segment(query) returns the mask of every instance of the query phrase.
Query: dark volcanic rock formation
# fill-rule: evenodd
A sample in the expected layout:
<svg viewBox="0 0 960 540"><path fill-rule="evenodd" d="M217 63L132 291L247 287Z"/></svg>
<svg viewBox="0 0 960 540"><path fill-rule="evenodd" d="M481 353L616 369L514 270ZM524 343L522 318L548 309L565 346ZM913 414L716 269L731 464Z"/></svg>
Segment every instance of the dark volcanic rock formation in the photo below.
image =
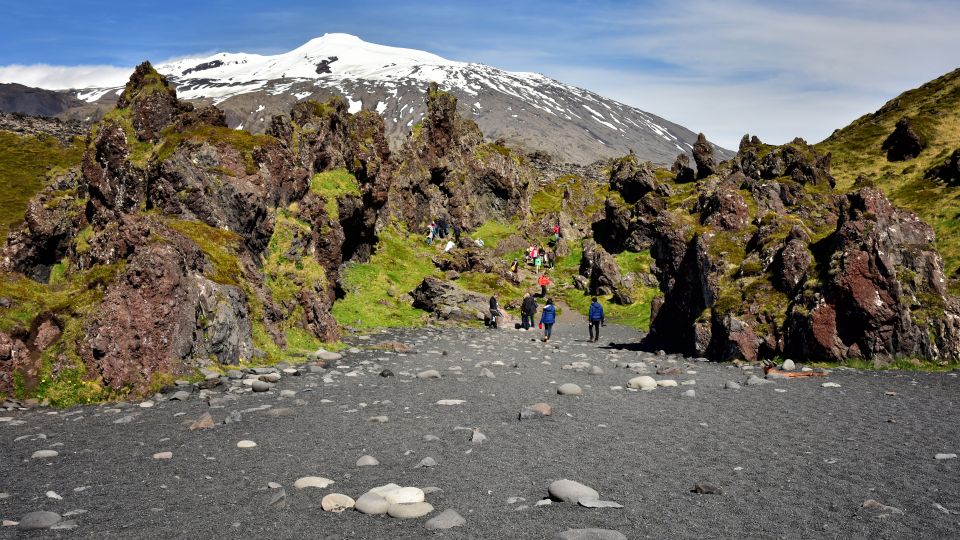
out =
<svg viewBox="0 0 960 540"><path fill-rule="evenodd" d="M700 133L693 147L693 155L696 166L696 177L698 180L710 176L716 172L716 164L714 156L714 148L707 140L703 133Z"/></svg>
<svg viewBox="0 0 960 540"><path fill-rule="evenodd" d="M427 94L427 112L421 125L417 127L397 157L397 167L388 203L388 215L399 219L413 229L422 230L431 219L441 218L464 229L471 229L494 217L510 218L527 214L529 210L529 191L533 173L526 167L522 156L494 143L483 143L482 134L474 121L462 118L456 111L456 97L438 90L434 84Z"/></svg>
<svg viewBox="0 0 960 540"><path fill-rule="evenodd" d="M926 146L926 142L924 138L908 118L902 118L896 124L894 130L883 142L881 148L887 152L887 159L892 162L909 160L917 157Z"/></svg>
<svg viewBox="0 0 960 540"><path fill-rule="evenodd" d="M462 321L466 322L482 320L489 314L489 298L483 295L461 289L452 283L444 281L434 277L427 277L410 294L413 298L413 306L435 314L439 319Z"/></svg>
<svg viewBox="0 0 960 540"><path fill-rule="evenodd" d="M913 214L893 207L880 191L867 187L843 197L833 194L828 156L819 155L800 139L782 147L771 147L745 137L731 170L698 182L696 202L661 216L651 246L664 296L654 302L648 346L725 360L769 358L786 354L812 359L835 360L858 357L882 361L901 356L940 359L960 359L960 316L955 299L946 294L942 262L934 247L933 230ZM684 214L695 216L699 227L692 227Z"/></svg>

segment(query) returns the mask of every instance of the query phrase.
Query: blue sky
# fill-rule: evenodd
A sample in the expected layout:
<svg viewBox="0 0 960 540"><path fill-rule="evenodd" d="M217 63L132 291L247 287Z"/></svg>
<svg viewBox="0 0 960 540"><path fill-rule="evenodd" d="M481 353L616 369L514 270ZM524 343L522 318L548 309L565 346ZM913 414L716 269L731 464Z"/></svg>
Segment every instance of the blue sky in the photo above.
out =
<svg viewBox="0 0 960 540"><path fill-rule="evenodd" d="M272 53L284 52L326 32L347 32L370 42L425 50L455 60L481 62L508 70L536 71L641 108L691 128L728 147L734 147L743 133L757 134L766 141L779 143L800 135L814 142L901 92L960 66L959 2L952 0L901 1L865 0L763 2L759 0L591 1L384 2L368 0L331 2L222 0L210 1L38 1L8 2L0 45L0 81L41 85L110 73L106 65L127 69L145 59L157 62L183 56L225 51Z"/></svg>

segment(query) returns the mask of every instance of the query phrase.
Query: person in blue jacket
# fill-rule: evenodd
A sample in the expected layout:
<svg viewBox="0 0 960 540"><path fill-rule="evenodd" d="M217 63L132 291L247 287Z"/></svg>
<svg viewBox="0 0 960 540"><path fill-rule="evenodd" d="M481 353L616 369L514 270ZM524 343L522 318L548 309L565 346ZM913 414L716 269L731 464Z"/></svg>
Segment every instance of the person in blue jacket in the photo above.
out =
<svg viewBox="0 0 960 540"><path fill-rule="evenodd" d="M555 322L556 314L554 305L551 299L547 299L546 304L542 311L540 323L544 333L543 340L545 342L549 341L551 335L552 327Z"/></svg>
<svg viewBox="0 0 960 540"><path fill-rule="evenodd" d="M604 321L604 313L603 308L596 297L593 296L588 315L590 342L597 342L599 338L600 326L605 324Z"/></svg>

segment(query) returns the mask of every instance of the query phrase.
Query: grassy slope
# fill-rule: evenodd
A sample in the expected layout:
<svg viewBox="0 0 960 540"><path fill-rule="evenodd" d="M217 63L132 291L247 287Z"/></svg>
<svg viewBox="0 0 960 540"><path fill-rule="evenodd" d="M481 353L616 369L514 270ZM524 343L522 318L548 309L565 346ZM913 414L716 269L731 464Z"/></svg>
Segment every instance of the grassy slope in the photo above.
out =
<svg viewBox="0 0 960 540"><path fill-rule="evenodd" d="M833 172L838 180L838 190L844 191L852 188L857 176L864 175L887 193L895 204L909 209L933 226L937 234L937 246L944 258L947 272L954 275L960 267L960 188L952 187L924 178L926 171L942 162L953 151L960 148L960 70L956 70L913 90L905 92L885 105L877 112L863 116L817 145L819 151L833 153ZM897 121L906 116L916 124L922 125L929 134L929 146L915 159L903 162L888 162L880 144L892 132Z"/></svg>
<svg viewBox="0 0 960 540"><path fill-rule="evenodd" d="M380 232L380 242L374 255L365 263L349 263L341 275L341 283L347 295L334 304L332 312L338 323L358 329L368 329L381 327L418 326L423 324L426 313L412 307L406 294L411 291L428 275L439 275L432 262L432 256L439 251L439 245L427 246L419 235L391 227Z"/></svg>
<svg viewBox="0 0 960 540"><path fill-rule="evenodd" d="M80 163L83 150L83 141L78 138L69 146L63 146L55 138L48 136L26 136L0 130L0 191L3 195L0 199L0 239L5 238L10 228L21 222L29 200L42 189L49 174L54 174Z"/></svg>

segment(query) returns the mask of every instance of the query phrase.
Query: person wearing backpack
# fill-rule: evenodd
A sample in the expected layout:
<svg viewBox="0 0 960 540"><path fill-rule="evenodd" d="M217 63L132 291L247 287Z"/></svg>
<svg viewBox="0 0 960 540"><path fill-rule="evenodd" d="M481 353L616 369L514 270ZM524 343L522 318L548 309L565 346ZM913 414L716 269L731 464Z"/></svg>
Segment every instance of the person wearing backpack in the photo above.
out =
<svg viewBox="0 0 960 540"><path fill-rule="evenodd" d="M540 321L540 325L543 330L543 342L549 341L552 333L552 328L556 319L556 311L552 299L547 299L545 307L543 309Z"/></svg>
<svg viewBox="0 0 960 540"><path fill-rule="evenodd" d="M521 305L522 324L522 328L526 330L532 327L534 323L533 322L538 305L533 295L526 293Z"/></svg>
<svg viewBox="0 0 960 540"><path fill-rule="evenodd" d="M489 301L490 311L490 327L494 329L498 328L498 319L501 315L501 314L497 300L495 296L491 296Z"/></svg>
<svg viewBox="0 0 960 540"><path fill-rule="evenodd" d="M597 342L599 338L600 328L601 325L605 325L603 307L598 301L597 297L593 297L592 302L589 308L588 317L590 342Z"/></svg>

